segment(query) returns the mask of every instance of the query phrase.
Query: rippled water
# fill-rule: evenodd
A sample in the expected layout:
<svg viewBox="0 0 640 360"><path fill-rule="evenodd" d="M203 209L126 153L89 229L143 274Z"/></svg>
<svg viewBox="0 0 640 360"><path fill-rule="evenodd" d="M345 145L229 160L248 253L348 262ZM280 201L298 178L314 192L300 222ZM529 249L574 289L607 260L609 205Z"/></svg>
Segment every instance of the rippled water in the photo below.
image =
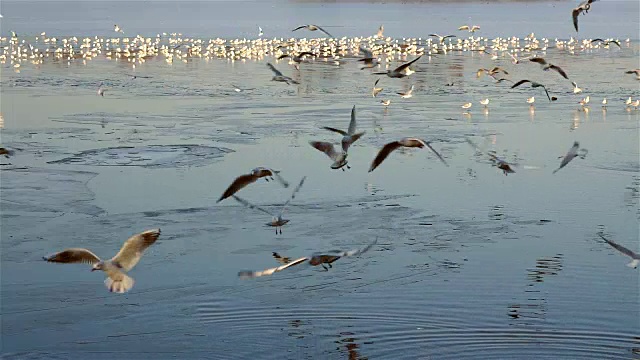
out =
<svg viewBox="0 0 640 360"><path fill-rule="evenodd" d="M512 65L506 58L493 62L487 54L463 52L422 58L412 76L400 80L383 78L381 97L393 99L386 111L369 93L375 77L351 62L335 68L320 61L302 65L299 73L282 61L275 66L302 83L299 87L273 83L264 62L191 61L186 64L151 60L135 69L140 78L130 80L127 63L97 59L86 64L24 66L19 74L2 67L2 145L16 149L16 156L1 159L2 353L6 359L146 358L429 359L625 359L640 358L640 288L638 271L624 266L629 261L599 239L598 230L638 252L640 177L639 111L625 109L624 98L640 96L637 79L623 72L638 66L639 45L634 41L627 47L595 50L574 55L551 48L544 57L563 68L585 93L574 96L569 82L532 64ZM160 226L162 235L133 271L136 286L124 296L106 292L101 277L84 266L46 264L41 256L68 247L88 247L101 256L111 256L131 234ZM309 176L286 214L291 221L278 236L266 225L268 215L245 209L230 200L214 203L235 176L258 166L274 167L290 182ZM238 270L276 267L272 251L291 258L325 250L358 248L378 238L377 246L359 257L339 259L328 272L319 267L298 266L268 277L240 281ZM350 171L331 171L329 159L306 144L310 140L339 140L319 126L346 128L352 105L357 105L359 128L368 132L349 150ZM446 168L428 151L395 152L373 173L366 172L380 145L403 136L429 138L451 166ZM513 79L528 78L545 83L560 100L550 104L539 89L515 88L474 77L477 68L504 65ZM291 191L261 180L241 191L242 196L274 212ZM517 166L507 177L465 142L465 137ZM552 175L574 140L590 152ZM414 98L403 100L393 94L415 84ZM584 95L591 95L591 111L582 111L577 103ZM95 94L100 80L109 85L104 98ZM473 101L470 114L463 114L460 104ZM531 95L537 99L533 112L524 100ZM598 105L605 95L610 102L606 112ZM490 98L487 111L477 101ZM231 84L247 90L236 94Z"/></svg>

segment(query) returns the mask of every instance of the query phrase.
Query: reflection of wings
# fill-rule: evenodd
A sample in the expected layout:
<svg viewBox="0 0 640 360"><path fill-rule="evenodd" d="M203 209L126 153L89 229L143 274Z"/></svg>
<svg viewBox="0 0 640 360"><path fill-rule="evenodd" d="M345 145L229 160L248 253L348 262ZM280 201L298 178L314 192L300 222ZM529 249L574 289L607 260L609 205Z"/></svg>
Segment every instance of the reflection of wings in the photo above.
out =
<svg viewBox="0 0 640 360"><path fill-rule="evenodd" d="M598 234L601 238L611 246L620 252L634 259L640 259L640 255L625 247L611 240L606 239L602 234Z"/></svg>
<svg viewBox="0 0 640 360"><path fill-rule="evenodd" d="M233 198L240 203L245 206L251 209L255 209L263 212L272 216L274 216L272 213L265 209L253 204L246 200L237 196L233 195L232 196Z"/></svg>
<svg viewBox="0 0 640 360"><path fill-rule="evenodd" d="M301 180L300 182L293 191L291 197L284 203L282 207L279 215L282 216L286 210L289 204L295 197L300 190L303 184L306 179L306 176L304 176Z"/></svg>
<svg viewBox="0 0 640 360"><path fill-rule="evenodd" d="M267 63L267 65L272 71L277 76L283 76L283 74L274 67L271 63Z"/></svg>
<svg viewBox="0 0 640 360"><path fill-rule="evenodd" d="M281 271L288 268L299 264L304 262L308 260L308 257L303 257L290 262L284 265L260 271L241 271L237 274L241 279L254 278L268 275L272 275L273 273Z"/></svg>

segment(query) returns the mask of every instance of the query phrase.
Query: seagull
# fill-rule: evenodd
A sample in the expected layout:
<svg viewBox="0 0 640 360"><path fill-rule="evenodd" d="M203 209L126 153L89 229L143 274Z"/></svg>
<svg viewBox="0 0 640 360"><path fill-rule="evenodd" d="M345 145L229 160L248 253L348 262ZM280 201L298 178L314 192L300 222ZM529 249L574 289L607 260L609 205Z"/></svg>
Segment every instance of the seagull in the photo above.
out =
<svg viewBox="0 0 640 360"><path fill-rule="evenodd" d="M511 173L515 173L512 167L514 165L507 162L495 155L495 152L492 151L488 153L493 165L502 170L505 176ZM465 137L466 142L475 149L477 153L482 153L479 147L473 142L469 138Z"/></svg>
<svg viewBox="0 0 640 360"><path fill-rule="evenodd" d="M632 103L632 97L630 97L626 100L625 101L625 105L630 106Z"/></svg>
<svg viewBox="0 0 640 360"><path fill-rule="evenodd" d="M114 31L119 33L123 33L123 31L116 23L114 26Z"/></svg>
<svg viewBox="0 0 640 360"><path fill-rule="evenodd" d="M292 30L292 32L301 29L306 29L310 31L314 31L319 30L327 35L331 38L333 38L333 36L319 26L311 24L307 24L309 25L303 25L296 28Z"/></svg>
<svg viewBox="0 0 640 360"><path fill-rule="evenodd" d="M114 257L109 260L102 260L89 250L82 248L70 248L43 258L46 262L67 263L87 263L92 265L91 271L100 270L104 271L107 276L104 282L110 292L124 293L130 290L134 284L134 279L126 275L139 261L145 250L157 240L160 234L160 229L155 229L146 231L131 237L125 242L120 250Z"/></svg>
<svg viewBox="0 0 640 360"><path fill-rule="evenodd" d="M259 25L258 27L259 31L258 36L260 37L264 35L263 30Z"/></svg>
<svg viewBox="0 0 640 360"><path fill-rule="evenodd" d="M633 70L625 71L625 74L635 74L638 80L640 80L640 69L637 69Z"/></svg>
<svg viewBox="0 0 640 360"><path fill-rule="evenodd" d="M6 158L9 158L15 154L15 151L11 149L3 147L0 147L0 155L2 155Z"/></svg>
<svg viewBox="0 0 640 360"><path fill-rule="evenodd" d="M97 91L97 93L98 95L103 97L106 90L103 86L103 83L101 82Z"/></svg>
<svg viewBox="0 0 640 360"><path fill-rule="evenodd" d="M580 150L582 154L578 154L579 148L579 143L576 141L566 155L563 157L560 165L559 168L553 171L554 174L558 171L564 167L572 160L576 157L580 156L583 160L584 159L588 151L584 148Z"/></svg>
<svg viewBox="0 0 640 360"><path fill-rule="evenodd" d="M607 101L606 96L602 101L602 108L605 108L606 110L607 105Z"/></svg>
<svg viewBox="0 0 640 360"><path fill-rule="evenodd" d="M383 100L380 101L380 102L383 106L387 107L391 104L391 100L385 99Z"/></svg>
<svg viewBox="0 0 640 360"><path fill-rule="evenodd" d="M534 104L535 102L535 96L534 98L533 96L529 98L525 101L529 104Z"/></svg>
<svg viewBox="0 0 640 360"><path fill-rule="evenodd" d="M489 101L489 99L487 98L485 99L480 101L480 104L484 106L485 108L488 107Z"/></svg>
<svg viewBox="0 0 640 360"><path fill-rule="evenodd" d="M347 157L347 152L343 151L338 152L332 144L328 142L314 141L309 141L310 145L320 151L326 154L333 162L331 166L332 169L341 169L341 167L344 172L344 167L350 168L346 159Z"/></svg>
<svg viewBox="0 0 640 360"><path fill-rule="evenodd" d="M466 25L458 27L458 30L467 30L471 33L474 33L475 31L480 29L480 26L474 25L470 27L471 26Z"/></svg>
<svg viewBox="0 0 640 360"><path fill-rule="evenodd" d="M590 8L592 2L597 1L595 0L587 0L579 4L579 6L573 9L572 12L573 23L576 30L577 33L578 31L578 17L583 11L585 15L586 14L587 14Z"/></svg>
<svg viewBox="0 0 640 360"><path fill-rule="evenodd" d="M590 96L588 96L584 98L578 103L584 107L587 106L590 101Z"/></svg>
<svg viewBox="0 0 640 360"><path fill-rule="evenodd" d="M603 43L605 47L609 46L610 43L614 43L615 44L620 48L621 48L621 45L619 41L615 40L605 40L598 38L591 40L591 44L592 43L599 41Z"/></svg>
<svg viewBox="0 0 640 360"><path fill-rule="evenodd" d="M289 77L285 76L279 71L270 63L267 63L267 66L271 69L274 74L273 78L272 76L272 81L283 82L287 83L288 85L293 84L298 84L300 83L296 81Z"/></svg>
<svg viewBox="0 0 640 360"><path fill-rule="evenodd" d="M446 38L451 38L456 37L455 35L451 35L441 36L437 34L432 34L428 35L432 37L437 37L439 39L439 43L443 45Z"/></svg>
<svg viewBox="0 0 640 360"><path fill-rule="evenodd" d="M550 96L545 86L539 83L528 80L521 80L511 86L512 89L517 87L525 83L530 83L532 88L541 87L544 89L549 101L554 101L558 99L555 97L550 97Z"/></svg>
<svg viewBox="0 0 640 360"><path fill-rule="evenodd" d="M278 171L263 167L258 167L253 169L250 173L241 175L236 178L229 187L228 187L217 201L217 203L231 196L240 190L248 185L257 181L258 179L263 178L268 182L271 178L273 181L274 177L283 187L287 188L290 184L286 181L279 175L280 171Z"/></svg>
<svg viewBox="0 0 640 360"><path fill-rule="evenodd" d="M383 89L382 87L378 88L377 85L380 80L380 78L378 78L375 82L372 91L372 96L375 98Z"/></svg>
<svg viewBox="0 0 640 360"><path fill-rule="evenodd" d="M422 55L419 56L413 60L407 63L405 63L396 68L392 70L388 70L385 72L376 72L372 74L382 75L386 75L391 78L402 78L406 76L407 76L403 71L411 65L420 59Z"/></svg>
<svg viewBox="0 0 640 360"><path fill-rule="evenodd" d="M461 106L462 109L466 110L472 107L472 103L471 102L467 102L469 103L466 103L462 105Z"/></svg>
<svg viewBox="0 0 640 360"><path fill-rule="evenodd" d="M382 25L381 24L377 32L377 34L373 37L378 39L383 38L384 26Z"/></svg>
<svg viewBox="0 0 640 360"><path fill-rule="evenodd" d="M403 147L407 147L411 148L416 147L420 148L427 147L439 158L442 163L448 166L447 162L444 159L430 144L430 142L425 142L424 140L416 138L406 138L402 138L401 140L388 143L380 150L375 158L372 163L368 172L372 172L376 168L387 158L390 153L399 148Z"/></svg>
<svg viewBox="0 0 640 360"><path fill-rule="evenodd" d="M486 73L493 78L497 80L495 76L497 73L502 72L506 75L510 74L507 71L500 67L495 67L491 69L482 68L478 69L476 74L478 79L479 78L485 73Z"/></svg>
<svg viewBox="0 0 640 360"><path fill-rule="evenodd" d="M640 254L636 253L625 247L613 241L606 238L601 234L597 234L608 244L620 252L632 258L631 262L627 264L627 266L636 269L640 263Z"/></svg>
<svg viewBox="0 0 640 360"><path fill-rule="evenodd" d="M572 82L573 88L574 86L573 92L574 94L578 94L582 93L582 89L578 87L578 85L574 82Z"/></svg>
<svg viewBox="0 0 640 360"><path fill-rule="evenodd" d="M414 89L414 85L411 85L410 89L408 91L404 92L398 92L397 94L401 96L403 98L411 98L413 96L412 93Z"/></svg>
<svg viewBox="0 0 640 360"><path fill-rule="evenodd" d="M529 59L529 61L534 62L535 62L541 65L541 66L544 71L553 70L557 72L566 79L569 79L565 71L559 67L555 65L548 63L547 63L545 59L541 57L534 57Z"/></svg>
<svg viewBox="0 0 640 360"><path fill-rule="evenodd" d="M351 145L358 140L361 136L365 134L365 131L356 133L356 106L354 105L351 112L351 118L349 126L347 131L340 130L335 128L324 126L323 129L324 129L341 134L343 137L341 142L343 151L346 153Z"/></svg>
<svg viewBox="0 0 640 360"><path fill-rule="evenodd" d="M278 57L277 60L280 60L289 56L294 63L296 69L299 70L299 64L304 61L305 56L310 56L315 57L316 55L310 52L302 52L300 53L292 56L289 54L284 54Z"/></svg>
<svg viewBox="0 0 640 360"><path fill-rule="evenodd" d="M326 252L317 253L304 257L293 260L289 258L280 256L279 254L274 252L272 255L277 261L285 264L280 266L260 271L239 271L238 276L242 279L254 278L272 274L286 269L293 266L306 262L312 266L321 265L326 272L332 267L332 263L343 257L357 256L371 249L377 242L377 239L363 248L346 251L339 251L335 250ZM326 263L328 267L324 265Z"/></svg>
<svg viewBox="0 0 640 360"><path fill-rule="evenodd" d="M276 234L278 234L278 228L281 235L282 233L282 227L290 221L282 217L287 208L289 204L295 197L301 188L306 178L306 176L301 179L299 184L294 189L291 196L283 205L280 211L277 215L256 205L252 204L246 200L235 195L232 195L232 197L243 205L249 208L258 210L267 213L273 217L272 221L265 225L277 228L276 229Z"/></svg>
<svg viewBox="0 0 640 360"><path fill-rule="evenodd" d="M358 61L362 61L363 62L365 66L364 66L360 69L362 70L375 67L379 62L378 59L374 57L371 51L371 50L361 47L360 46L360 51L362 51L364 55L364 57L360 59L356 60Z"/></svg>

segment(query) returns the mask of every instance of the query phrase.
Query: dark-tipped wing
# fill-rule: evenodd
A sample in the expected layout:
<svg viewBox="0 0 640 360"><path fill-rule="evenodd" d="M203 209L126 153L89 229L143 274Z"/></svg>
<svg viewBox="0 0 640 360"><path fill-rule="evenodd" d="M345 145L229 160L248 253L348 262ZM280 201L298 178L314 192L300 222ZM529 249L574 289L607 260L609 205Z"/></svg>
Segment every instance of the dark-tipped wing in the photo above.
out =
<svg viewBox="0 0 640 360"><path fill-rule="evenodd" d="M321 31L327 35L331 38L333 38L333 36L325 30L319 26L316 25L316 28Z"/></svg>
<svg viewBox="0 0 640 360"><path fill-rule="evenodd" d="M232 184L228 187L217 201L217 203L232 195L246 186L256 181L258 178L250 174L246 174L238 177L234 180Z"/></svg>
<svg viewBox="0 0 640 360"><path fill-rule="evenodd" d="M283 74L278 70L270 63L267 63L267 65L276 76L283 76Z"/></svg>
<svg viewBox="0 0 640 360"><path fill-rule="evenodd" d="M233 198L241 204L251 209L255 209L259 211L263 212L271 216L274 216L271 212L265 209L253 204L246 200L237 196L233 195L232 196Z"/></svg>
<svg viewBox="0 0 640 360"><path fill-rule="evenodd" d="M374 160L373 161L370 167L369 172L371 172L381 164L391 152L395 150L401 146L400 142L396 141L395 141L385 145L378 153Z"/></svg>
<svg viewBox="0 0 640 360"><path fill-rule="evenodd" d="M550 65L549 68L557 72L566 79L569 79L568 76L564 70L559 67L555 65Z"/></svg>
<svg viewBox="0 0 640 360"><path fill-rule="evenodd" d="M94 264L101 261L100 258L87 249L81 248L70 248L43 258L45 260L48 262L67 263L81 263Z"/></svg>
<svg viewBox="0 0 640 360"><path fill-rule="evenodd" d="M449 166L448 164L442 156L431 146L429 142L425 142L426 146L439 158L441 162L447 166Z"/></svg>
<svg viewBox="0 0 640 360"><path fill-rule="evenodd" d="M582 10L581 8L575 8L574 10L573 8L572 14L573 24L576 31L576 32L580 31L578 29L578 17L580 14Z"/></svg>
<svg viewBox="0 0 640 360"><path fill-rule="evenodd" d="M290 55L288 54L284 54L282 55L277 58L278 60L288 57L290 57Z"/></svg>
<svg viewBox="0 0 640 360"><path fill-rule="evenodd" d="M534 58L530 58L529 61L537 63L541 65L546 65L547 63L545 59L540 57L532 57Z"/></svg>
<svg viewBox="0 0 640 360"><path fill-rule="evenodd" d="M344 131L336 128L324 126L322 128L330 131L338 133L344 136L346 136L348 135L347 132Z"/></svg>
<svg viewBox="0 0 640 360"><path fill-rule="evenodd" d="M308 257L303 257L290 262L284 265L260 271L241 271L237 274L241 279L254 278L268 275L272 275L273 273L281 271L288 268L299 264L304 262L308 260Z"/></svg>
<svg viewBox="0 0 640 360"><path fill-rule="evenodd" d="M282 207L279 215L282 216L286 210L291 201L295 198L297 194L300 190L306 179L306 176L304 176L296 187L293 191L292 194L288 200L284 203Z"/></svg>
<svg viewBox="0 0 640 360"><path fill-rule="evenodd" d="M634 259L639 259L640 255L625 247L613 241L606 238L601 234L598 234L604 241L617 250L626 255L629 256Z"/></svg>
<svg viewBox="0 0 640 360"><path fill-rule="evenodd" d="M292 32L295 31L308 27L305 25L301 25L303 26L300 26L292 30Z"/></svg>
<svg viewBox="0 0 640 360"><path fill-rule="evenodd" d="M528 82L531 83L531 81L527 80L521 80L515 83L515 84L511 86L511 88L515 88L523 84Z"/></svg>
<svg viewBox="0 0 640 360"><path fill-rule="evenodd" d="M402 71L420 59L422 55L420 55L420 56L413 60L407 63L401 65L394 70L394 72L400 72Z"/></svg>
<svg viewBox="0 0 640 360"><path fill-rule="evenodd" d="M160 235L160 229L153 229L135 235L126 240L119 252L111 259L112 262L122 268L126 271L130 271L139 261L144 251L156 241Z"/></svg>
<svg viewBox="0 0 640 360"><path fill-rule="evenodd" d="M348 135L354 135L356 130L356 106L354 105L351 111L351 118L349 126L347 132Z"/></svg>
<svg viewBox="0 0 640 360"><path fill-rule="evenodd" d="M546 94L549 100L549 101L553 101L548 92L548 91L545 86L540 85L545 91Z"/></svg>
<svg viewBox="0 0 640 360"><path fill-rule="evenodd" d="M310 141L310 145L320 151L324 152L328 157L332 159L332 160L336 158L338 154L335 149L333 145L333 144L327 142L315 141Z"/></svg>

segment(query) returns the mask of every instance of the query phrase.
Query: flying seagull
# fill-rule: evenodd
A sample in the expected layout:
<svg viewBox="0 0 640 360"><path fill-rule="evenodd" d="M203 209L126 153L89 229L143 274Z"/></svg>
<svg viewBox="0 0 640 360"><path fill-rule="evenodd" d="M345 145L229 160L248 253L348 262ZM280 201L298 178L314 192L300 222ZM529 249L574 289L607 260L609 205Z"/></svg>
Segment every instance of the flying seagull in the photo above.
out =
<svg viewBox="0 0 640 360"><path fill-rule="evenodd" d="M356 108L354 104L351 113L351 118L349 126L347 132L331 127L324 126L323 129L324 129L341 134L343 137L341 141L343 151L346 153L349 147L363 135L365 134L365 131L356 133Z"/></svg>
<svg viewBox="0 0 640 360"><path fill-rule="evenodd" d="M248 185L257 181L258 179L263 178L267 181L275 178L283 187L287 188L290 184L282 178L279 174L280 171L278 171L263 167L257 167L248 174L244 174L237 177L229 187L228 187L217 201L217 203L231 196L240 190Z"/></svg>
<svg viewBox="0 0 640 360"><path fill-rule="evenodd" d="M303 61L304 61L305 56L308 56L315 57L316 55L310 52L302 52L300 53L292 56L291 54L283 54L276 59L280 60L289 56L294 63L296 69L299 70L299 64Z"/></svg>
<svg viewBox="0 0 640 360"><path fill-rule="evenodd" d="M258 27L258 31L259 29L258 36L260 37L264 35L263 30L259 25Z"/></svg>
<svg viewBox="0 0 640 360"><path fill-rule="evenodd" d="M614 43L615 44L620 48L621 48L621 45L619 41L615 40L604 40L600 38L595 38L597 39L592 39L591 42L592 43L599 41L603 43L605 47L606 46L609 46L610 43Z"/></svg>
<svg viewBox="0 0 640 360"><path fill-rule="evenodd" d="M493 165L502 170L505 176L511 173L515 173L512 167L514 165L509 163L495 155L495 151L491 151L487 153ZM468 138L465 137L466 142L475 149L477 154L482 154L482 152L478 146Z"/></svg>
<svg viewBox="0 0 640 360"><path fill-rule="evenodd" d="M399 148L404 147L414 148L415 147L422 148L426 146L439 158L442 163L448 166L447 162L444 159L430 144L430 142L425 142L424 140L415 138L409 138L407 137L400 140L388 143L382 147L373 161L368 172L372 172L376 168L387 158L390 153Z"/></svg>
<svg viewBox="0 0 640 360"><path fill-rule="evenodd" d="M366 65L362 67L361 70L374 67L379 63L377 58L373 56L373 54L371 50L361 47L360 46L360 51L362 51L364 55L364 57L360 59L356 61L361 61Z"/></svg>
<svg viewBox="0 0 640 360"><path fill-rule="evenodd" d="M567 165L570 161L579 156L580 158L584 159L588 151L584 148L580 149L581 154L578 154L579 148L580 148L579 144L580 143L576 141L568 152L562 159L561 163L558 169L554 170L553 173L554 174L561 169Z"/></svg>
<svg viewBox="0 0 640 360"><path fill-rule="evenodd" d="M467 30L471 33L473 33L481 28L479 27L481 26L474 25L470 27L471 26L466 25L458 27L458 30Z"/></svg>
<svg viewBox="0 0 640 360"><path fill-rule="evenodd" d="M445 39L450 38L457 37L454 35L449 35L443 36L433 33L435 34L430 34L429 36L433 37L437 37L439 39L439 43L442 44L444 44Z"/></svg>
<svg viewBox="0 0 640 360"><path fill-rule="evenodd" d="M283 82L287 83L288 85L293 84L298 84L300 83L287 76L285 76L279 71L270 63L267 63L267 66L271 69L274 74L273 78L272 76L272 81Z"/></svg>
<svg viewBox="0 0 640 360"><path fill-rule="evenodd" d="M329 142L313 141L309 141L310 145L320 151L326 154L333 162L331 166L332 169L340 169L344 170L345 165L350 170L347 159L347 152L343 151L337 151L333 145Z"/></svg>
<svg viewBox="0 0 640 360"><path fill-rule="evenodd" d="M395 78L402 78L407 76L405 72L404 74L404 70L414 63L420 59L422 55L419 56L413 60L407 63L405 63L396 68L392 70L388 70L385 72L376 72L372 74L381 75L387 75L388 77Z"/></svg>
<svg viewBox="0 0 640 360"><path fill-rule="evenodd" d="M301 29L306 29L310 31L314 31L319 30L327 35L331 38L333 38L333 36L329 33L319 26L311 24L307 24L309 25L303 25L296 28L292 30L292 32Z"/></svg>
<svg viewBox="0 0 640 360"><path fill-rule="evenodd" d="M380 26L377 32L377 33L374 37L374 38L378 38L378 39L383 37L384 27L385 26L381 25Z"/></svg>
<svg viewBox="0 0 640 360"><path fill-rule="evenodd" d="M541 57L534 57L529 59L529 61L534 62L540 64L542 68L544 71L553 70L557 72L566 79L569 79L565 71L559 67L555 65L548 63L547 63L545 59Z"/></svg>
<svg viewBox="0 0 640 360"><path fill-rule="evenodd" d="M160 229L154 229L132 236L125 242L120 250L114 257L109 260L102 260L89 250L82 248L71 248L43 258L46 262L69 263L87 263L92 265L91 271L100 270L104 271L107 276L104 282L110 292L124 293L130 290L134 284L134 279L126 275L139 261L145 250L157 240L160 234Z"/></svg>
<svg viewBox="0 0 640 360"><path fill-rule="evenodd" d="M408 91L404 92L397 92L397 94L403 98L410 98L414 95L412 95L414 89L414 85L411 85L410 89Z"/></svg>
<svg viewBox="0 0 640 360"><path fill-rule="evenodd" d="M332 263L343 257L357 256L371 249L376 244L377 240L360 249L345 251L334 250L325 252L315 253L311 255L293 260L289 258L280 256L278 253L273 252L273 257L279 262L285 264L280 266L260 271L239 271L238 276L242 279L254 278L273 274L273 273L281 271L293 266L306 262L312 266L321 265L326 272L332 267ZM329 267L325 266L326 263Z"/></svg>
<svg viewBox="0 0 640 360"><path fill-rule="evenodd" d="M375 82L372 91L372 96L375 97L384 89L381 87L376 87L380 80L380 78L378 78Z"/></svg>
<svg viewBox="0 0 640 360"><path fill-rule="evenodd" d="M632 258L631 262L627 264L627 266L636 269L640 263L640 254L636 253L625 247L613 241L606 238L600 233L598 235L608 244L620 252Z"/></svg>
<svg viewBox="0 0 640 360"><path fill-rule="evenodd" d="M289 204L295 197L301 188L306 178L306 176L301 179L299 184L294 189L291 196L283 205L279 213L275 214L265 209L253 204L246 200L235 195L231 195L234 199L243 205L249 208L258 210L268 214L272 216L272 221L265 225L277 228L276 229L276 234L278 234L278 229L281 235L282 233L282 227L290 221L289 219L285 219L282 217L287 208Z"/></svg>
<svg viewBox="0 0 640 360"><path fill-rule="evenodd" d="M551 97L548 92L545 86L539 83L524 79L519 81L513 85L512 84L511 88L515 88L525 83L530 83L532 88L541 87L544 89L549 101L555 101L558 99L555 97Z"/></svg>
<svg viewBox="0 0 640 360"><path fill-rule="evenodd" d="M635 74L638 80L640 80L640 69L637 69L633 70L625 71L625 74Z"/></svg>
<svg viewBox="0 0 640 360"><path fill-rule="evenodd" d="M591 4L592 3L597 0L586 0L578 5L578 7L574 8L572 12L573 23L576 30L577 33L578 31L578 17L583 11L585 15L586 14L587 14L590 8Z"/></svg>

